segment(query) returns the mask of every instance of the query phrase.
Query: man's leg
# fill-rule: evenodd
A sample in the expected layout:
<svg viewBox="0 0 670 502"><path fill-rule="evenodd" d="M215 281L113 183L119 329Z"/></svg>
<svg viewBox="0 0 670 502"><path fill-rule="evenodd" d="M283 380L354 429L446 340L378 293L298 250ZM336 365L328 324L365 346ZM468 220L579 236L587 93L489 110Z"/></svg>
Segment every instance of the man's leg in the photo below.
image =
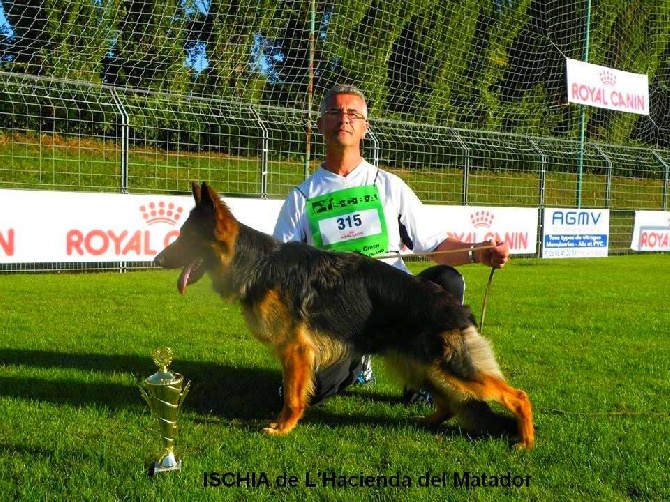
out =
<svg viewBox="0 0 670 502"><path fill-rule="evenodd" d="M318 369L315 374L314 389L314 393L310 400L310 406L314 406L320 404L328 398L336 394L357 380L357 377L365 370L364 363L364 359L359 356L346 357L337 363L331 366ZM279 396L283 399L283 384L279 389Z"/></svg>
<svg viewBox="0 0 670 502"><path fill-rule="evenodd" d="M326 399L336 394L347 387L355 381L363 369L363 361L360 355L346 358L332 366L317 370L315 377L315 391L310 401L310 405L314 406L320 404Z"/></svg>
<svg viewBox="0 0 670 502"><path fill-rule="evenodd" d="M416 275L437 284L443 288L462 304L464 300L465 284L463 277L455 268L445 265L437 265L428 268Z"/></svg>

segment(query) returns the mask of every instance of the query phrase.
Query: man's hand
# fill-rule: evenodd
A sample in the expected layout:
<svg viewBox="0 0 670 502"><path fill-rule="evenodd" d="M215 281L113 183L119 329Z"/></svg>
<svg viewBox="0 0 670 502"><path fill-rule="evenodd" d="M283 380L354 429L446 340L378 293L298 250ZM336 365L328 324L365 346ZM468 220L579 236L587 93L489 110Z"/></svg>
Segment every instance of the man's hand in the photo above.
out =
<svg viewBox="0 0 670 502"><path fill-rule="evenodd" d="M475 261L496 269L502 268L506 264L509 259L509 247L507 243L500 241L494 241L493 239L483 242L474 248Z"/></svg>

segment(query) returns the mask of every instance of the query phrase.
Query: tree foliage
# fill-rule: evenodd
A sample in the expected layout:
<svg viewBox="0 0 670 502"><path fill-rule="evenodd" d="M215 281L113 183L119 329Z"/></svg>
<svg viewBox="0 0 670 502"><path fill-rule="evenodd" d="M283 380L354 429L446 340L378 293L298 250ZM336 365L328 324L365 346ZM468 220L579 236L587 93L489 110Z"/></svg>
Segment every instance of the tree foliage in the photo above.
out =
<svg viewBox="0 0 670 502"><path fill-rule="evenodd" d="M270 105L306 112L310 102L313 113L323 92L334 83L352 83L362 88L368 96L371 111L376 118L475 130L522 133L546 137L574 139L579 135L580 110L565 103L565 56L650 76L652 116L645 117L602 110L588 110L588 139L613 143L667 146L670 142L668 113L670 99L670 3L653 0L607 0L593 2L587 34L585 2L577 0L319 0L313 2L289 0L59 0L2 0L8 24L0 29L0 70L12 73L122 87L128 92L166 93L184 101L194 96L261 106ZM5 92L2 106L19 115L13 98ZM156 107L176 106L172 98L155 100ZM155 112L155 123L172 113ZM198 124L192 124L194 132L204 129ZM34 91L36 99L49 99Z"/></svg>

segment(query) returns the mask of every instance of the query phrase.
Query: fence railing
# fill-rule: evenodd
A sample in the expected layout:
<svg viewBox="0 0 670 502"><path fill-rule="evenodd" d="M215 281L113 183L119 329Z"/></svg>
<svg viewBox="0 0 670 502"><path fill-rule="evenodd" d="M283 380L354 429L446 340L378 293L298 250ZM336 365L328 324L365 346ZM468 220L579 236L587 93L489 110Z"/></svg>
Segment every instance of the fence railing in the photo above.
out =
<svg viewBox="0 0 670 502"><path fill-rule="evenodd" d="M248 197L281 198L319 164L323 150L320 136L307 122L315 120L303 110L256 105L247 103L149 93L18 75L7 75L0 92L0 188L143 193L189 193L191 180L207 180L223 194ZM425 202L451 205L609 208L611 212L610 252L628 252L635 210L668 210L670 182L670 150L587 142L583 148L579 141L480 131L370 118L371 131L363 146L368 160L401 176ZM37 95L42 97L36 102L29 98ZM576 167L581 162L581 180Z"/></svg>

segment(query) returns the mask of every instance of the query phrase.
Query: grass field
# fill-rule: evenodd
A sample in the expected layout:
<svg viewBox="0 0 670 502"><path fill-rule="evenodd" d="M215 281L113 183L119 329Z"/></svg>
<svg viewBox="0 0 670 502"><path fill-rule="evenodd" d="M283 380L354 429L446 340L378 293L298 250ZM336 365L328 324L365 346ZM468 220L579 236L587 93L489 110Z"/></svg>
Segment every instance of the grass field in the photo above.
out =
<svg viewBox="0 0 670 502"><path fill-rule="evenodd" d="M278 500L518 500L667 500L670 496L670 308L669 256L665 255L631 255L603 259L557 260L514 259L494 276L483 333L493 340L501 366L512 384L527 390L535 407L537 449L518 453L504 437L469 438L452 422L433 432L416 425L410 417L428 411L420 407L406 408L399 403L400 385L388 376L381 361L375 360L377 385L356 388L310 411L295 431L285 438L266 438L259 430L278 409L276 391L281 378L277 361L247 333L236 305L224 303L211 292L207 277L181 297L176 290L177 271L85 274L9 275L0 276L0 500ZM160 452L157 425L137 389L137 383L155 371L149 352L167 344L176 354L172 367L193 382L181 418L175 454L184 461L183 471L148 478L145 470ZM466 299L479 316L488 271L482 266L462 267L468 285ZM385 476L412 484L408 487L321 486L323 472L357 485L361 476ZM474 477L512 476L523 487L454 487L454 472L461 478L468 472ZM204 486L205 472L231 473L226 482L254 473L261 486ZM435 486L424 486L427 473L434 477ZM276 486L294 475L294 486Z"/></svg>

